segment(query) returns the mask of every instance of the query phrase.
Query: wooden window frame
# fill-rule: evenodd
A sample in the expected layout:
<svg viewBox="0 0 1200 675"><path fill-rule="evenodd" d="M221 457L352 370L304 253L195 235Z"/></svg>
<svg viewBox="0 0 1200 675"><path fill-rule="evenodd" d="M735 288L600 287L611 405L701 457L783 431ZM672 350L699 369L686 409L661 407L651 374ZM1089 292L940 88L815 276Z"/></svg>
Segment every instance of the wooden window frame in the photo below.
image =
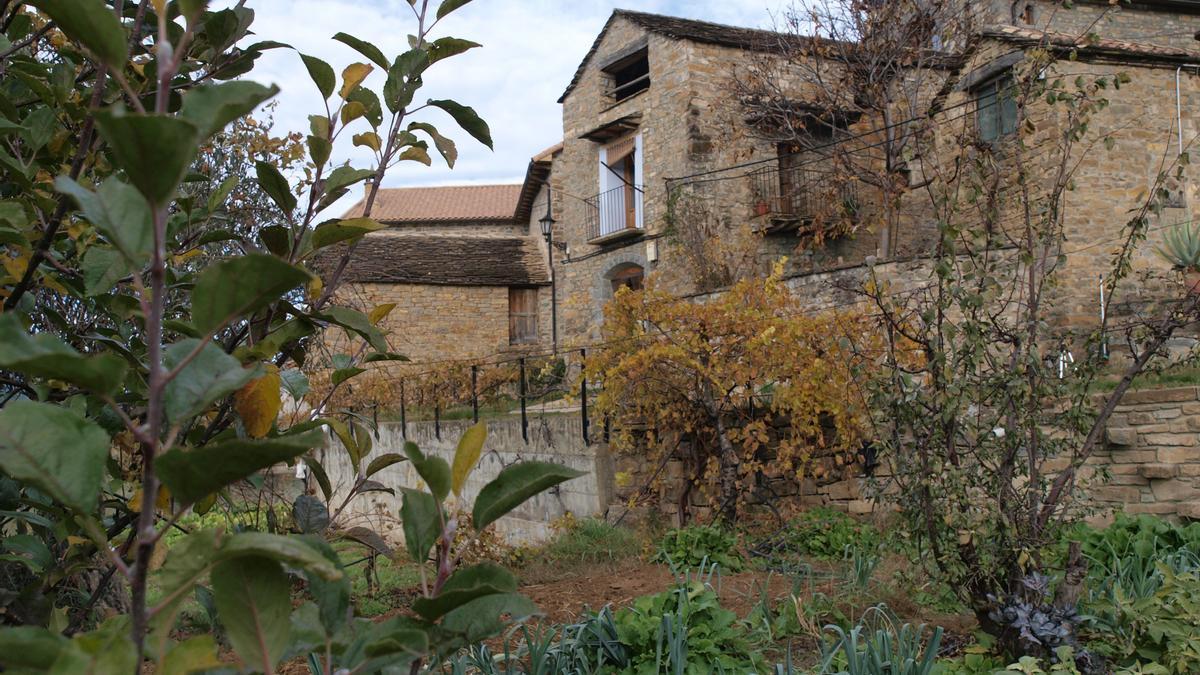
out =
<svg viewBox="0 0 1200 675"><path fill-rule="evenodd" d="M537 287L509 287L509 345L525 345L539 343L539 325L538 314L539 294Z"/></svg>
<svg viewBox="0 0 1200 675"><path fill-rule="evenodd" d="M1019 113L1014 89L1015 83L1011 73L1004 73L982 83L972 91L976 106L976 130L981 141L991 145L1017 133Z"/></svg>

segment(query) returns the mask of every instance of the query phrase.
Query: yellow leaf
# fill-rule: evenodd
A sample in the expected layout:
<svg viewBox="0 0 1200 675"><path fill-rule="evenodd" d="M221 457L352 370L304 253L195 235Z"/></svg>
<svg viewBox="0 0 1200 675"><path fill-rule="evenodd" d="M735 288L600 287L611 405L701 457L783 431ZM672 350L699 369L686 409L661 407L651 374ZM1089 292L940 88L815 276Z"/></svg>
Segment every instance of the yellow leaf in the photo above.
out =
<svg viewBox="0 0 1200 675"><path fill-rule="evenodd" d="M381 140L377 133L370 132L353 135L353 146L365 146L370 148L377 152L381 150Z"/></svg>
<svg viewBox="0 0 1200 675"><path fill-rule="evenodd" d="M387 317L390 313L397 305L397 303L388 303L379 305L372 309L368 316L370 323L374 325L378 325L380 321Z"/></svg>
<svg viewBox="0 0 1200 675"><path fill-rule="evenodd" d="M170 491L164 486L160 486L156 502L156 509L160 511L167 511L170 506ZM143 501L143 490L138 487L128 504L129 509L134 512L141 512Z"/></svg>
<svg viewBox="0 0 1200 675"><path fill-rule="evenodd" d="M253 438L262 438L270 431L282 406L281 391L281 382L277 367L271 364L266 375L250 382L235 394L235 408L248 435Z"/></svg>
<svg viewBox="0 0 1200 675"><path fill-rule="evenodd" d="M426 150L418 146L413 146L404 151L398 158L401 161L406 160L417 161L427 166L431 166L431 158Z"/></svg>
<svg viewBox="0 0 1200 675"><path fill-rule="evenodd" d="M166 10L166 0L152 0L156 13L162 15Z"/></svg>
<svg viewBox="0 0 1200 675"><path fill-rule="evenodd" d="M463 435L458 444L452 465L452 488L455 494L461 496L461 490L467 479L478 463L487 435L486 423L481 422L469 428Z"/></svg>
<svg viewBox="0 0 1200 675"><path fill-rule="evenodd" d="M308 296L310 300L315 301L320 298L323 291L323 282L319 276L314 276L307 286Z"/></svg>
<svg viewBox="0 0 1200 675"><path fill-rule="evenodd" d="M341 121L344 126L354 120L366 114L366 107L357 101L352 101L347 103L342 107L341 114Z"/></svg>
<svg viewBox="0 0 1200 675"><path fill-rule="evenodd" d="M371 73L373 69L371 65L360 63L353 63L346 68L343 72L343 79L344 83L339 95L344 99L348 97L366 78Z"/></svg>

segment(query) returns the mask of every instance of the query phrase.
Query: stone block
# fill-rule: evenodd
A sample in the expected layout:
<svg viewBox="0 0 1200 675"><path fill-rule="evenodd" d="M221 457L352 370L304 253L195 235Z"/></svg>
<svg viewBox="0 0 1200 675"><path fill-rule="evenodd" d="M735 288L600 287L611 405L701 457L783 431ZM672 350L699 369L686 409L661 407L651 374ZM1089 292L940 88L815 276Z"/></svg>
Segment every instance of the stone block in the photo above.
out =
<svg viewBox="0 0 1200 675"><path fill-rule="evenodd" d="M1153 434L1145 434L1144 439L1146 445L1153 446L1195 446L1197 442L1196 434L1178 433L1155 433Z"/></svg>
<svg viewBox="0 0 1200 675"><path fill-rule="evenodd" d="M853 500L848 503L848 509L851 514L863 515L873 513L875 506L872 501L862 500Z"/></svg>
<svg viewBox="0 0 1200 675"><path fill-rule="evenodd" d="M1130 413L1127 418L1128 424L1134 426L1154 424L1157 420L1152 413L1144 412L1137 412L1135 413Z"/></svg>
<svg viewBox="0 0 1200 675"><path fill-rule="evenodd" d="M1139 474L1148 479L1158 480L1165 479L1174 478L1178 476L1180 472L1178 464L1172 464L1158 462L1139 465Z"/></svg>
<svg viewBox="0 0 1200 675"><path fill-rule="evenodd" d="M1113 502L1118 502L1128 504L1135 504L1141 501L1141 491L1138 487L1126 486L1110 486L1098 487L1091 491L1092 498L1098 501Z"/></svg>
<svg viewBox="0 0 1200 675"><path fill-rule="evenodd" d="M1178 402L1193 402L1198 400L1197 387L1179 387L1181 388L1158 389L1151 389L1127 392L1121 402L1125 405L1152 404Z"/></svg>
<svg viewBox="0 0 1200 675"><path fill-rule="evenodd" d="M1126 464L1133 463L1137 464L1156 461L1159 457L1155 450L1131 450L1125 451L1114 451L1112 455L1112 461L1116 464ZM1173 460L1161 459L1161 461L1171 461Z"/></svg>
<svg viewBox="0 0 1200 675"><path fill-rule="evenodd" d="M1107 439L1109 444L1120 447L1135 447L1137 443L1137 433L1135 429L1131 428L1107 428Z"/></svg>
<svg viewBox="0 0 1200 675"><path fill-rule="evenodd" d="M1164 463L1181 464L1192 462L1200 461L1200 447L1160 447L1157 451L1157 460Z"/></svg>
<svg viewBox="0 0 1200 675"><path fill-rule="evenodd" d="M1171 503L1139 503L1137 504L1126 504L1123 510L1127 513L1135 515L1141 514L1160 515L1168 515L1176 513L1177 504Z"/></svg>
<svg viewBox="0 0 1200 675"><path fill-rule="evenodd" d="M1200 520L1200 501L1192 501L1175 504L1177 514L1182 517L1194 520Z"/></svg>
<svg viewBox="0 0 1200 675"><path fill-rule="evenodd" d="M1175 502L1200 498L1200 491L1192 480L1168 479L1167 480L1155 481L1151 482L1151 489L1156 500L1163 502Z"/></svg>
<svg viewBox="0 0 1200 675"><path fill-rule="evenodd" d="M846 480L826 486L823 490L829 499L836 501L842 501L855 499L858 494L858 489L854 480Z"/></svg>

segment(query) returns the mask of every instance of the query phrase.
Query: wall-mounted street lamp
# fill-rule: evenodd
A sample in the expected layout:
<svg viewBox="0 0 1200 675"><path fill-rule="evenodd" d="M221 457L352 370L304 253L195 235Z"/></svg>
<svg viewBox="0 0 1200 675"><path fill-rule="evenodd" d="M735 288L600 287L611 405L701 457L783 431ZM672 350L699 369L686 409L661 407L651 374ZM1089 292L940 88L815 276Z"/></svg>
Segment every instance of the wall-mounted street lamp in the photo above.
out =
<svg viewBox="0 0 1200 675"><path fill-rule="evenodd" d="M556 223L552 210L552 194L548 184L546 185L547 203L546 213L539 221L542 233L547 243L551 291L552 346L556 355L558 348L556 284L554 265L554 253L553 228Z"/></svg>

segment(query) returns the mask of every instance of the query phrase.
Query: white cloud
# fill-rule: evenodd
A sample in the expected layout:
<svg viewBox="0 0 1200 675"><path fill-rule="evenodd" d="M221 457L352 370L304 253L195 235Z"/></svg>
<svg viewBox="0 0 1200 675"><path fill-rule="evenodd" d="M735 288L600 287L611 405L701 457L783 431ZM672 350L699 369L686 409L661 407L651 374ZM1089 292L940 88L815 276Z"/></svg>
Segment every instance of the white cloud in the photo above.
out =
<svg viewBox="0 0 1200 675"><path fill-rule="evenodd" d="M452 172L436 159L432 169L411 162L389 173L388 185L422 185L471 182L520 182L531 155L561 140L561 108L556 102L614 7L610 0L476 0L449 16L435 30L435 37L451 35L483 43L483 47L436 65L427 73L420 98L452 98L475 108L491 127L495 148L493 153L471 139L440 111L430 110L420 114L459 142L460 160ZM348 64L362 59L353 50L329 39L340 30L375 44L390 57L407 50L407 35L415 31L416 21L406 0L251 0L246 4L256 11L253 40L278 40L329 62L338 73ZM324 108L297 54L283 49L266 52L250 77L256 81L277 83L281 88L276 129L307 131L307 116ZM768 4L774 10L780 2L723 0L628 0L622 8L756 27L769 26ZM355 155L344 142L333 157L338 161ZM377 71L370 80L378 90L385 76ZM213 6L230 6L233 0L222 0Z"/></svg>

